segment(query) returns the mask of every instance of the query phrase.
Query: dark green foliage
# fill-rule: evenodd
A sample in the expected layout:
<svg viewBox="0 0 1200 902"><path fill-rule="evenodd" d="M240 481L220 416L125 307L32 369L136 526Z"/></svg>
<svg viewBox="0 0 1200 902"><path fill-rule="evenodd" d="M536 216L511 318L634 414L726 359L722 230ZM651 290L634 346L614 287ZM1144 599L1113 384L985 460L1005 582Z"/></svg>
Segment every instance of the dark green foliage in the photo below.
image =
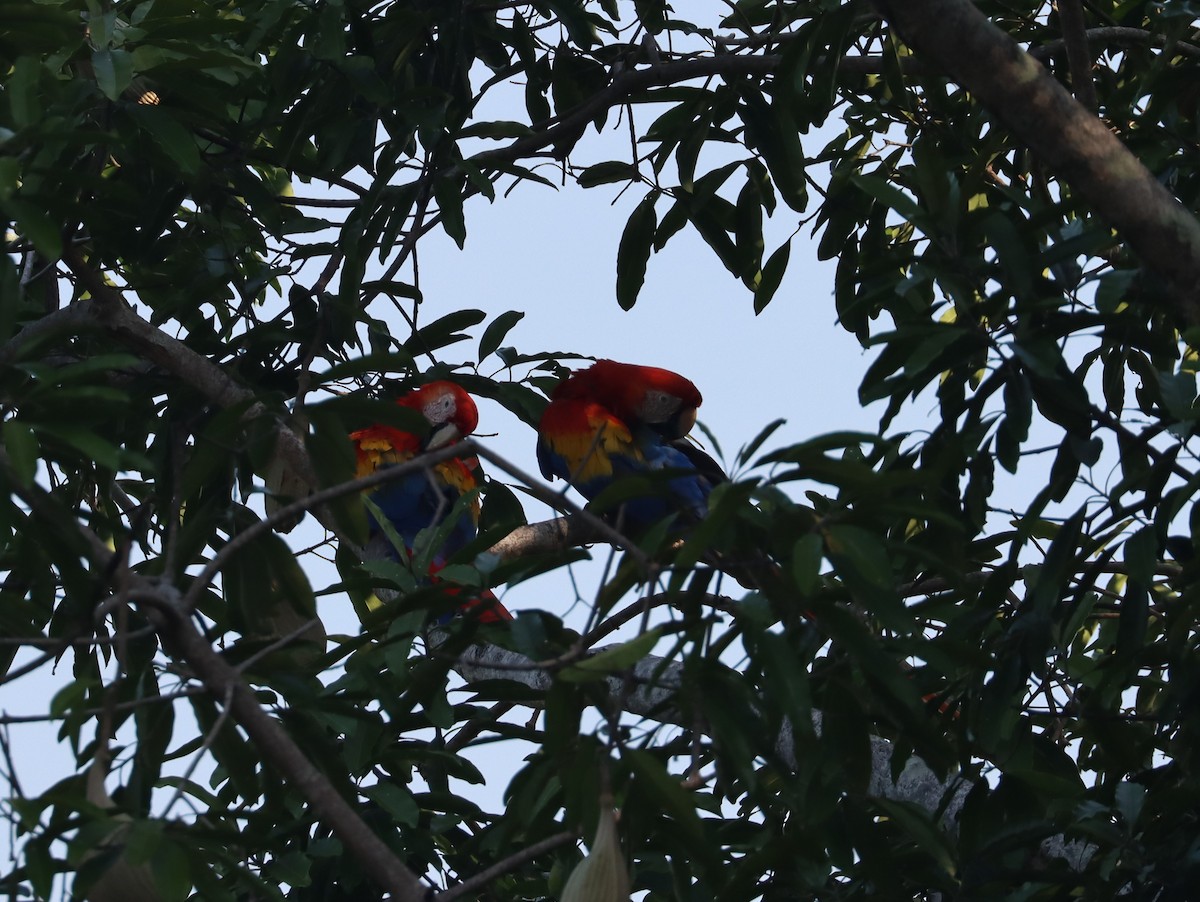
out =
<svg viewBox="0 0 1200 902"><path fill-rule="evenodd" d="M7 228L0 286L0 673L58 680L43 706L78 764L41 795L6 786L18 864L0 886L15 898L50 897L68 873L81 893L119 858L148 870L162 898L372 899L384 893L272 758L240 729L170 639L146 586L189 601L190 615L321 774L411 871L453 885L565 829L589 836L611 792L635 886L650 900L928 898L1183 898L1196 881L1200 704L1196 328L1088 200L865 6L828 0L745 0L713 17L665 2L393 3L0 1L0 208ZM835 316L870 351L858 398L879 414L877 432L828 434L778 448L772 423L737 456L750 475L713 493L712 515L679 545L666 525L631 544L600 585L576 587L599 611L642 623L628 596L654 564L667 569L646 603L670 602L674 619L653 610L638 636L588 660L575 630L533 610L501 630L460 618L432 653L421 630L468 594L569 565L584 554L567 548L506 561L483 552L526 521L521 480L504 474L483 487L483 535L430 585L387 554L358 558L367 530L357 491L327 501L318 513L340 541L298 541L261 528L265 490L284 503L350 479L355 461L344 434L369 422L422 426L388 399L421 380L451 377L533 427L560 366L576 355L520 348L522 311L430 310L414 262L419 240L436 227L462 247L480 196L499 206L514 183L561 185L569 176L581 187L634 196L615 260L615 302L632 308L660 249L685 231L699 236L754 307L823 301L779 292L788 267L836 257ZM1200 207L1200 52L1190 3L1085 3L1096 92L1104 122L1189 211ZM1069 85L1061 19L1039 2L983 2L976 7ZM537 899L558 895L579 853L563 844L515 866L472 898ZM551 679L537 686L492 675L463 693L451 673L457 656L491 641L544 663ZM519 768L495 812L479 801L481 747L497 742ZM970 788L930 801L887 790L917 762ZM641 681L670 688L670 699L648 707L621 679L652 650L665 656ZM359 634L328 636L312 620L349 597L362 623ZM774 558L747 594L710 568L760 559ZM617 123L631 150L591 152L592 132ZM1071 864L1041 848L1062 836L1086 845ZM87 791L91 773L109 775L103 798ZM519 97L498 115L493 90Z"/></svg>

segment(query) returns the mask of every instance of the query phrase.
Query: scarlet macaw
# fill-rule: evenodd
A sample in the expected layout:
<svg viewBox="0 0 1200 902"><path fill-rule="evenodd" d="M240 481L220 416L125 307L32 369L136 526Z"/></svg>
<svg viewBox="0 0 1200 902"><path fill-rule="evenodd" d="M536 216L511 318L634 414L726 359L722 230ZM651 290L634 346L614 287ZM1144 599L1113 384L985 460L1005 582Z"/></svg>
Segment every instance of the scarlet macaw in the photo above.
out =
<svg viewBox="0 0 1200 902"><path fill-rule="evenodd" d="M369 475L384 467L405 463L426 451L450 445L471 434L478 424L478 409L467 391L451 381L440 380L423 385L397 400L398 405L420 412L432 427L427 437L378 423L350 434L356 450L358 478ZM422 530L443 523L461 497L477 488L478 459L455 457L388 482L372 491L370 498L403 541L411 554ZM472 541L478 533L479 503L477 497L461 512L431 561L430 576L439 571L448 559ZM489 590L479 598L470 599L462 605L463 611L484 604L478 619L484 623L514 619ZM369 518L372 535L381 531L373 515Z"/></svg>
<svg viewBox="0 0 1200 902"><path fill-rule="evenodd" d="M673 513L686 522L694 522L706 516L708 498L714 486L726 479L718 463L684 438L694 425L702 396L693 383L677 373L659 368L600 360L588 368L574 373L556 387L539 423L538 459L545 478L562 477L590 501L620 476L664 472L663 490L627 499L622 506L620 525L637 531Z"/></svg>

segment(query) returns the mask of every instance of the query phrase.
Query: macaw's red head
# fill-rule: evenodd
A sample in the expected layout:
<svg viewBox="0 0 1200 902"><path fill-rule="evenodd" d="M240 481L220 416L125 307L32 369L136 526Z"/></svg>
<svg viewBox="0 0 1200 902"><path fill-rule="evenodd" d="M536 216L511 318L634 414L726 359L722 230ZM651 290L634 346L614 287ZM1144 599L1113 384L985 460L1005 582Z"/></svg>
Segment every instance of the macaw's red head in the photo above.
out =
<svg viewBox="0 0 1200 902"><path fill-rule="evenodd" d="M556 388L553 399L576 399L593 401L602 405L631 427L640 424L649 426L668 440L681 438L689 433L696 421L697 410L703 398L693 382L678 374L662 368L621 363L603 358L587 369L575 373Z"/></svg>
<svg viewBox="0 0 1200 902"><path fill-rule="evenodd" d="M419 411L433 428L433 433L427 445L428 449L440 447L470 435L478 425L478 410L473 399L462 387L450 381L440 380L423 385L397 400L397 404Z"/></svg>

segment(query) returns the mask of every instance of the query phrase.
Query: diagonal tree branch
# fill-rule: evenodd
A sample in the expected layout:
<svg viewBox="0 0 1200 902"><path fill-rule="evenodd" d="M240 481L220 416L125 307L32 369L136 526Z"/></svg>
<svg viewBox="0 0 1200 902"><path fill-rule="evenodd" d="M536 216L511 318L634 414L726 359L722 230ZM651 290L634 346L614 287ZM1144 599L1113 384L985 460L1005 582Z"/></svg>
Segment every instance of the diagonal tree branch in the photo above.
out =
<svg viewBox="0 0 1200 902"><path fill-rule="evenodd" d="M188 347L185 343L166 334L136 314L125 301L120 291L107 283L101 274L88 263L77 248L67 248L63 258L71 272L92 295L92 302L80 302L72 307L82 307L84 312L72 314L71 325L81 324L89 319L122 343L136 350L150 362L193 386L218 406L230 407L242 404L248 405L242 418L248 421L266 416L274 418L270 411L255 399L254 393L241 385L217 365ZM281 423L276 421L277 452L300 478L310 486L317 486L315 473L301 438Z"/></svg>
<svg viewBox="0 0 1200 902"><path fill-rule="evenodd" d="M912 804L939 816L939 822L951 834L957 833L959 816L974 782L956 775L943 780L918 756L909 757L893 778L895 747L888 739L871 736L871 777L867 792L872 797ZM652 655L645 657L625 673L606 679L608 704L619 704L626 713L702 731L707 727L692 716L685 716L674 701L684 678L684 665ZM496 680L516 681L541 694L549 690L553 682L552 675L521 654L492 645L472 645L461 654L454 669L469 683ZM1081 870L1091 858L1095 847L1057 835L1044 839L1040 851L1049 858L1063 859L1073 870ZM792 726L786 721L776 740L775 751L786 766L794 768L805 750L798 745ZM813 709L813 727L819 742L823 714Z"/></svg>
<svg viewBox="0 0 1200 902"><path fill-rule="evenodd" d="M1088 112L1045 69L966 0L873 0L874 5L918 54L970 92L1122 235L1148 268L1163 280L1176 316L1188 325L1200 325L1200 223L1154 176L1097 117Z"/></svg>
<svg viewBox="0 0 1200 902"><path fill-rule="evenodd" d="M361 863L365 870L399 902L425 902L429 890L390 850L295 743L279 722L262 708L238 670L224 660L197 629L174 586L129 573L129 584L121 587L129 599L138 602L172 654L184 659L215 698L228 701L230 712L268 762L283 773ZM114 579L114 555L100 538L81 522L71 521L40 488L20 489L18 480L8 479L34 514L58 525L65 535L73 532L89 550L86 556L105 581ZM6 455L0 449L0 471L10 470Z"/></svg>
<svg viewBox="0 0 1200 902"><path fill-rule="evenodd" d="M191 666L212 695L220 699L228 698L232 715L261 752L309 802L319 817L327 823L368 873L399 902L421 902L428 898L428 889L362 820L351 806L296 744L278 721L263 709L237 671L220 656L200 633L182 607L173 588L160 586L151 591L139 593L139 599L166 642Z"/></svg>

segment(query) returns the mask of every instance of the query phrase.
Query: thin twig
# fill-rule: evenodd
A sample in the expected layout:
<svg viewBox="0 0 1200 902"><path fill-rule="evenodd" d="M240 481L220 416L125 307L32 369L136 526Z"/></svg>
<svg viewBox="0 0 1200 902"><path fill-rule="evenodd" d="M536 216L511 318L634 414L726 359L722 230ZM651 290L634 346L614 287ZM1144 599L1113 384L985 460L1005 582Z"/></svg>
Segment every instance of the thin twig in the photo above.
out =
<svg viewBox="0 0 1200 902"><path fill-rule="evenodd" d="M246 671L256 663L272 653L288 646L314 627L322 624L320 618L314 617L250 655L235 667L235 671L240 675L244 675Z"/></svg>
<svg viewBox="0 0 1200 902"><path fill-rule="evenodd" d="M564 831L542 840L499 862L467 880L431 897L433 902L450 902L476 892L485 887L498 877L516 870L523 864L557 848L577 841L579 835L573 831Z"/></svg>
<svg viewBox="0 0 1200 902"><path fill-rule="evenodd" d="M115 704L112 710L116 712L130 711L160 703L173 701L207 693L207 689L198 685L178 690L171 693L151 696ZM100 707L78 711L74 710L56 714L22 715L0 715L0 725L19 724L60 721L73 716L91 717L99 715L104 709Z"/></svg>
<svg viewBox="0 0 1200 902"><path fill-rule="evenodd" d="M498 702L489 709L486 717L478 716L463 725L445 744L445 751L452 753L456 753L467 746L477 736L495 723L506 713L516 707L516 703L510 702Z"/></svg>
<svg viewBox="0 0 1200 902"><path fill-rule="evenodd" d="M211 728L206 732L201 745L193 755L186 770L179 779L175 792L164 808L158 819L165 821L169 816L171 810L178 801L183 797L186 784L190 782L191 777L205 754L212 746L217 736L223 728L230 715L233 690L231 683L226 689L220 711Z"/></svg>
<svg viewBox="0 0 1200 902"><path fill-rule="evenodd" d="M464 454L464 442L422 455L402 464L386 467L364 477L355 479L318 491L282 507L238 533L225 544L194 579L184 597L184 607L191 612L199 603L201 594L226 565L231 557L277 524L341 496L375 487Z"/></svg>
<svg viewBox="0 0 1200 902"><path fill-rule="evenodd" d="M308 801L316 815L327 823L368 874L400 902L424 902L428 897L427 889L364 822L324 775L313 764L279 723L260 706L251 690L234 668L219 655L197 629L172 586L158 586L153 593L140 595L144 608L161 633L188 663L214 696L229 699L229 710L265 759L271 762Z"/></svg>

